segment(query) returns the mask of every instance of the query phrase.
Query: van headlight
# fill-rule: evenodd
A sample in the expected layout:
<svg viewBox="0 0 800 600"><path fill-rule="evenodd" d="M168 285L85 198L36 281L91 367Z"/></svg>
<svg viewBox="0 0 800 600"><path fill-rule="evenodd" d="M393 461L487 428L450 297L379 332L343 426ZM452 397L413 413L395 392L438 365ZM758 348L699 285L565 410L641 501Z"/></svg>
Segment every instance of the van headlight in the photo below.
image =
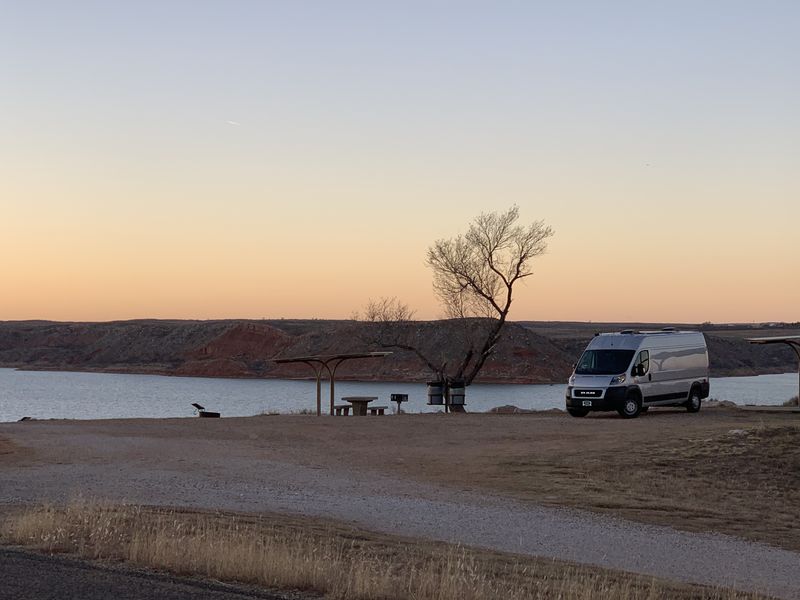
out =
<svg viewBox="0 0 800 600"><path fill-rule="evenodd" d="M610 385L619 385L625 382L626 378L626 374L622 374L612 378L610 382Z"/></svg>

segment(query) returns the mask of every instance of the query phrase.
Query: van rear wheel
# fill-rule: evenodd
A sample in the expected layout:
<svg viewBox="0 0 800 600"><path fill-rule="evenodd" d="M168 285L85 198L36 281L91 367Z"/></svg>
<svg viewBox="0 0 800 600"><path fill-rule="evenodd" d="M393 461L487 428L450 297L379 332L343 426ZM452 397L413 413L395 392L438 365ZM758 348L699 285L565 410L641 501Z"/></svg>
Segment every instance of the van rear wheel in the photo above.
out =
<svg viewBox="0 0 800 600"><path fill-rule="evenodd" d="M624 418L628 418L629 419L638 417L642 409L642 404L641 397L636 393L629 393L626 397L623 406L618 409L618 413Z"/></svg>
<svg viewBox="0 0 800 600"><path fill-rule="evenodd" d="M588 414L589 411L585 409L575 408L568 408L567 411L570 415L577 418L584 417Z"/></svg>
<svg viewBox="0 0 800 600"><path fill-rule="evenodd" d="M689 398L685 404L687 411L691 413L696 413L700 411L701 405L701 396L699 388L693 387L689 394Z"/></svg>

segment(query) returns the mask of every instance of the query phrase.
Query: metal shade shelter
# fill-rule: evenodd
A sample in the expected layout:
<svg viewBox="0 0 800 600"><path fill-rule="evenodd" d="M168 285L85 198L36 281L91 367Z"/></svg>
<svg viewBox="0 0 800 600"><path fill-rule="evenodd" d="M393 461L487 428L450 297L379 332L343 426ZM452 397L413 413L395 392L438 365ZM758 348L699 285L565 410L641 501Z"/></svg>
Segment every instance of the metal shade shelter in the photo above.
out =
<svg viewBox="0 0 800 600"><path fill-rule="evenodd" d="M324 371L327 371L330 381L330 415L334 415L335 387L335 381L336 371L341 363L348 360L374 358L382 358L393 353L389 352L367 352L365 353L355 353L324 355L317 355L274 359L275 363L283 364L294 363L303 363L309 365L314 370L316 378L316 399L317 415L321 416L321 380Z"/></svg>
<svg viewBox="0 0 800 600"><path fill-rule="evenodd" d="M782 343L791 347L794 351L798 358L798 375L799 385L798 394L800 397L800 335L794 336L781 336L771 337L749 338L746 340L753 344L773 344Z"/></svg>

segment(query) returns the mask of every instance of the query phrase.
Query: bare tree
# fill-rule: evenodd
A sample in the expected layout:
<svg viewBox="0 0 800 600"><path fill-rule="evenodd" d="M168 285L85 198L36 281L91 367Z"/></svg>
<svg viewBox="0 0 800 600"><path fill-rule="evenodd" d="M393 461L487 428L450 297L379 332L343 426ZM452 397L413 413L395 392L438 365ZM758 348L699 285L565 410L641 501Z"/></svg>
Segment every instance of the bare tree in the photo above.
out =
<svg viewBox="0 0 800 600"><path fill-rule="evenodd" d="M407 326L413 315L408 307L395 299L385 299L370 302L366 311L365 319L379 326L374 331L383 346L411 350L435 372L440 380L462 380L469 386L495 349L511 308L515 283L533 274L532 260L546 251L547 241L554 231L541 220L526 226L518 224L520 210L515 205L505 212L483 213L473 220L466 233L453 238L438 240L428 250L426 262L433 271L433 287L448 317L459 321L462 335L458 342L463 354L449 369L447 363L433 360L424 355L416 341L401 332L411 330Z"/></svg>
<svg viewBox="0 0 800 600"><path fill-rule="evenodd" d="M532 274L532 260L545 252L548 240L554 232L541 221L536 221L526 227L518 224L520 210L515 205L504 213L482 213L471 223L466 234L445 240L439 240L428 250L427 263L434 271L434 289L450 317L464 319L472 317L483 321L479 339L472 340L454 374L453 379L462 379L468 384L473 381L496 346L512 305L514 284Z"/></svg>
<svg viewBox="0 0 800 600"><path fill-rule="evenodd" d="M414 311L406 304L394 297L392 298L382 298L378 300L370 300L365 309L364 320L368 322L390 324L401 322L408 322L413 319Z"/></svg>

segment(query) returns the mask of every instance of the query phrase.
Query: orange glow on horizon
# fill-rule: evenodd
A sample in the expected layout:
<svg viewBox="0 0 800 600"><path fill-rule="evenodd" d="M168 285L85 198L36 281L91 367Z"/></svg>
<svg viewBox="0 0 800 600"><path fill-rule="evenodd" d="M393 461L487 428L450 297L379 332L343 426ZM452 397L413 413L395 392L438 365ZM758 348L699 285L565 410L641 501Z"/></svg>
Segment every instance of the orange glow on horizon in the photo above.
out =
<svg viewBox="0 0 800 600"><path fill-rule="evenodd" d="M369 3L238 3L235 12L223 3L99 3L85 6L54 2L45 10L21 1L6 7L0 50L15 58L0 65L0 297L0 319L95 320L143 318L348 318L373 298L398 296L426 320L440 315L425 262L426 248L437 239L455 236L479 213L518 205L523 222L542 219L556 230L547 254L535 262L535 275L516 291L512 320L700 322L800 321L800 254L797 243L800 214L800 112L798 4L737 6L588 3L579 10L562 3L467 3L456 10L447 3Z"/></svg>

